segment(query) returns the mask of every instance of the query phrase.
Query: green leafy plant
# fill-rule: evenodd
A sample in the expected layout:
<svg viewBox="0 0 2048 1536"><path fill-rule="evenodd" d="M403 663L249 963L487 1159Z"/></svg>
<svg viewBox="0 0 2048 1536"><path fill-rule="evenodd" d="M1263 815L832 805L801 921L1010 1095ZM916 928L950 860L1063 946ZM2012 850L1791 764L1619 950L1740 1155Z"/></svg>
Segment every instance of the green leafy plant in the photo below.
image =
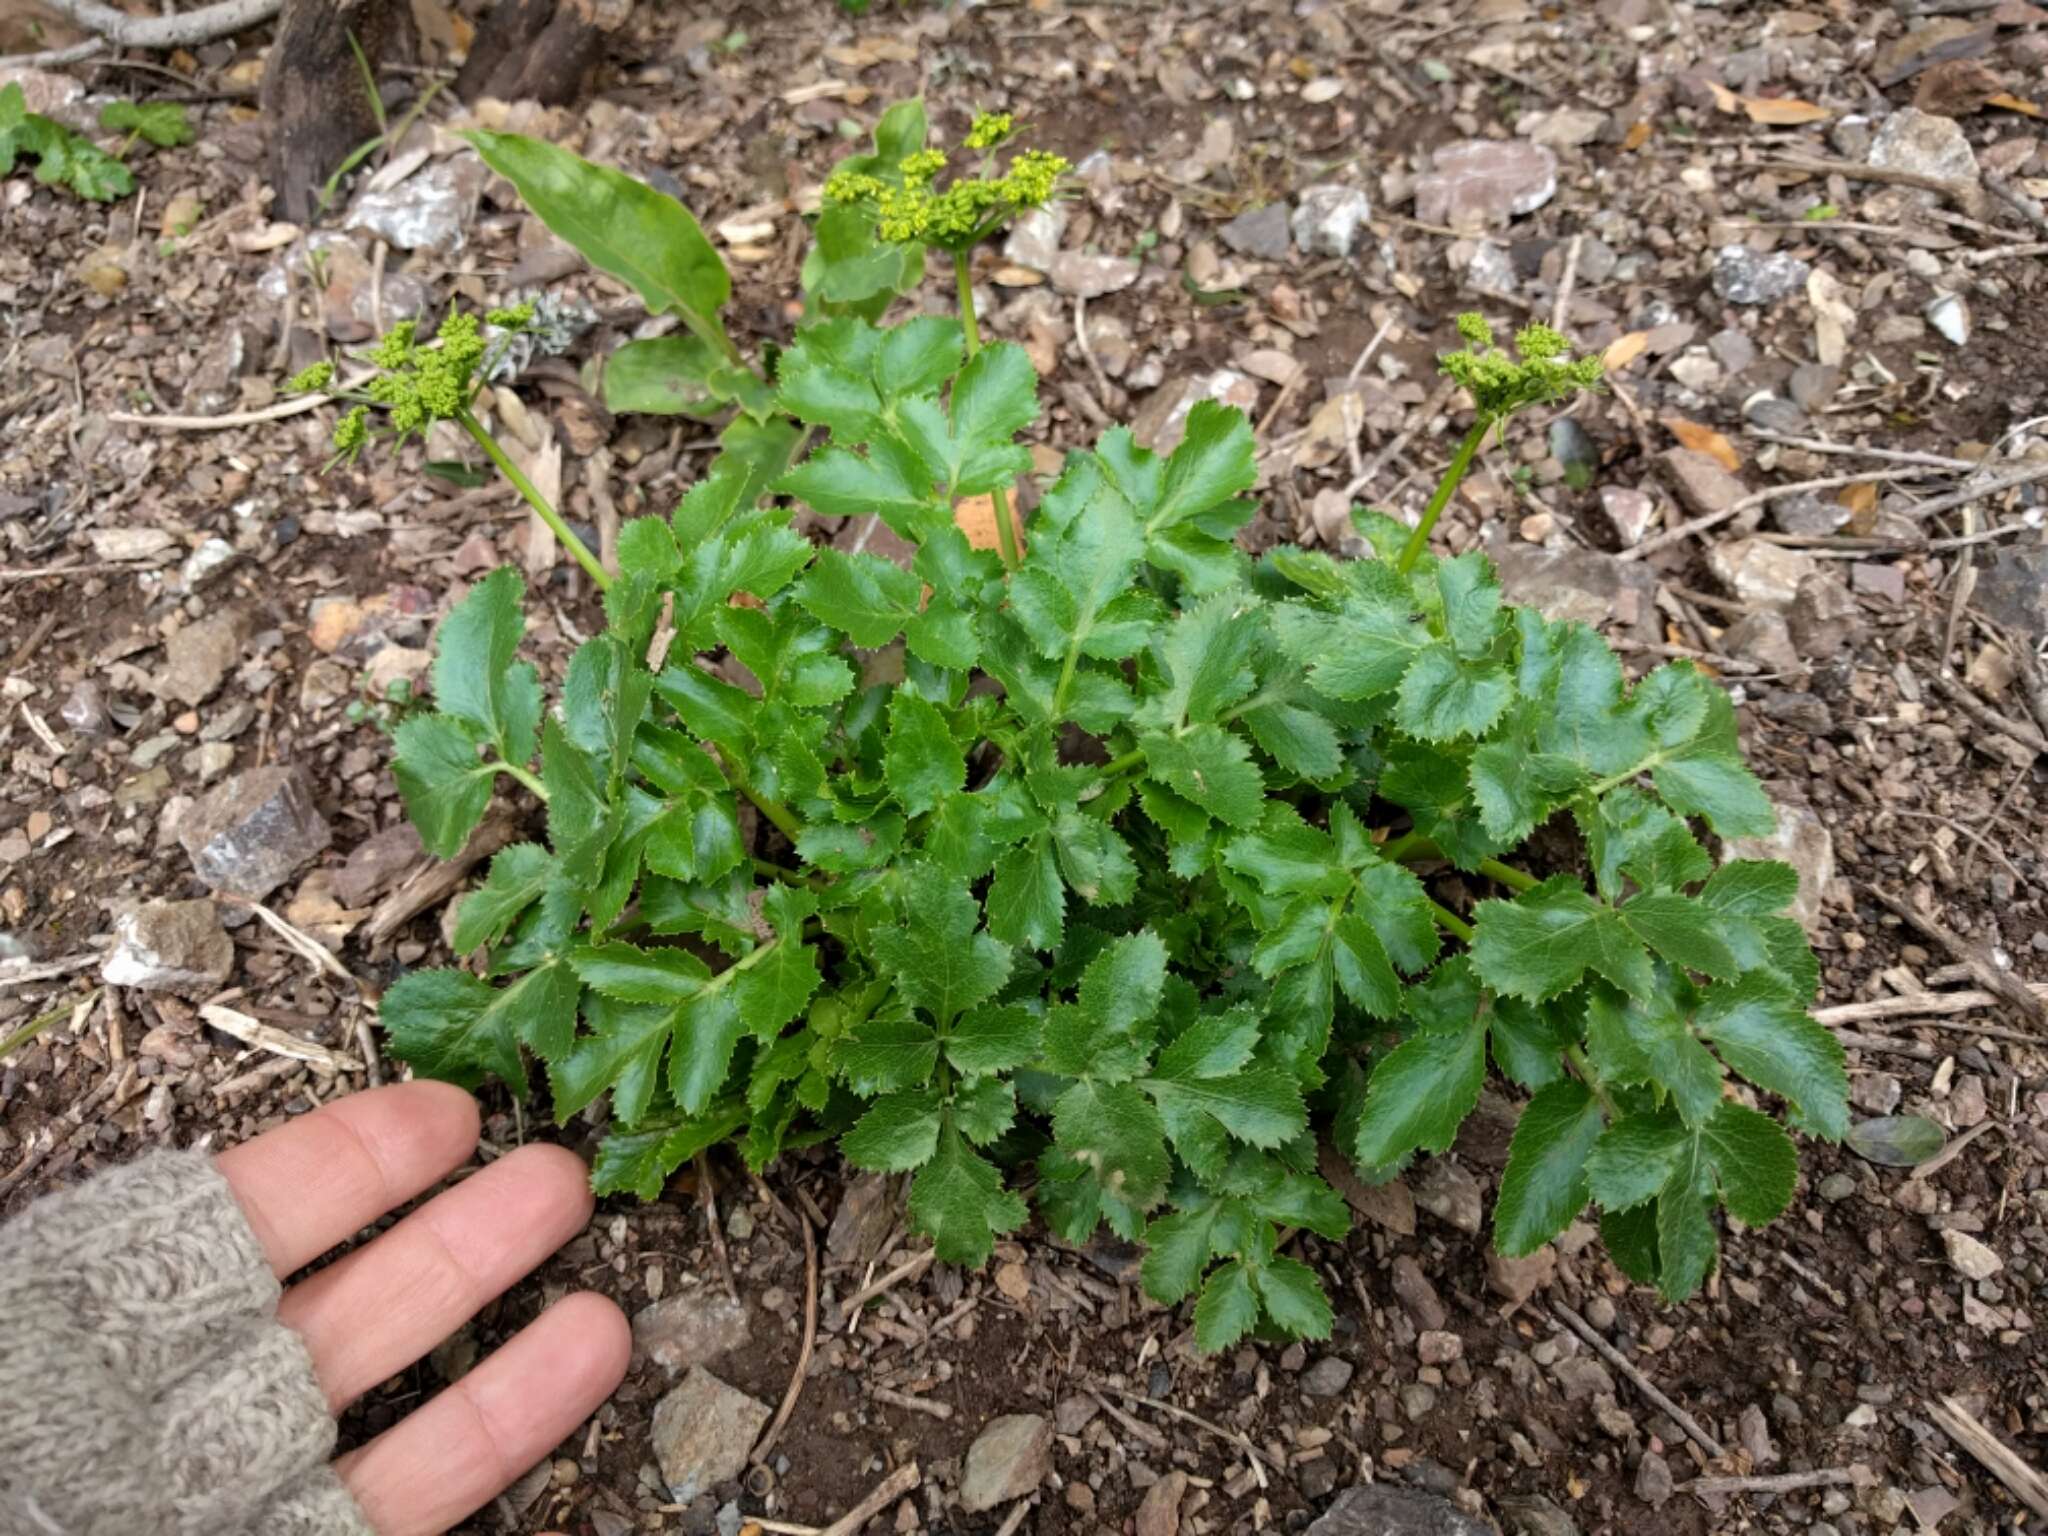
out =
<svg viewBox="0 0 2048 1536"><path fill-rule="evenodd" d="M178 102L136 103L123 100L108 103L101 109L100 124L102 128L127 135L117 158L124 158L138 140L145 140L157 148L172 148L192 142L196 136L183 104Z"/></svg>
<svg viewBox="0 0 2048 1536"><path fill-rule="evenodd" d="M22 155L37 160L36 179L44 185L66 187L86 200L106 202L125 197L134 190L134 178L126 166L82 136L49 117L27 110L25 94L19 82L0 87L0 178L11 173Z"/></svg>
<svg viewBox="0 0 2048 1536"><path fill-rule="evenodd" d="M1234 539L1253 511L1254 434L1239 411L1203 401L1163 458L1119 426L1068 458L1016 546L976 549L955 521L961 499L1010 491L1027 471L1038 380L1020 347L979 341L964 274L961 317L874 323L933 249L957 258L1040 189L1005 172L939 187L920 109L897 108L829 192L807 278L814 318L757 372L724 333L725 268L673 199L531 141L478 134L484 152L563 236L681 322L671 380L730 410L721 457L672 512L621 528L616 573L585 565L604 597L605 629L576 648L552 709L535 666L521 659L523 581L504 569L476 584L439 629L431 711L397 724L394 773L425 844L443 856L460 849L503 780L545 802L547 839L504 848L456 912L453 947L471 966L403 976L381 1005L393 1053L429 1075L529 1089L538 1062L556 1115L604 1120L595 1187L654 1197L684 1160L731 1138L757 1170L788 1148L831 1141L857 1166L910 1175L909 1217L947 1262L979 1264L1030 1212L1076 1243L1104 1225L1146 1245L1145 1288L1167 1304L1192 1296L1198 1343L1216 1350L1256 1329L1322 1337L1332 1316L1313 1269L1286 1251L1295 1229L1341 1238L1347 1209L1316 1171L1325 1139L1376 1180L1450 1146L1490 1070L1528 1092L1495 1210L1498 1248L1527 1255L1592 1206L1618 1265L1675 1298L1698 1287L1718 1256L1717 1207L1755 1226L1791 1201L1798 1162L1781 1120L1829 1139L1847 1129L1842 1050L1805 1012L1818 982L1783 864L1714 861L1701 837L1765 833L1773 812L1741 758L1728 697L1684 662L1630 683L1597 633L1507 605L1485 554L1433 555L1428 534L1489 433L1598 379L1542 326L1501 351L1475 318L1445 365L1478 410L1418 528L1357 512L1370 555L1350 563L1287 548L1250 561ZM438 415L490 446L469 405L487 338L455 316L435 345L387 337L342 447L359 451L380 409L400 436ZM915 549L910 566L812 544L790 527L798 505L828 519L877 516ZM1577 831L1578 853L1540 876L1508 861L1540 825Z"/></svg>

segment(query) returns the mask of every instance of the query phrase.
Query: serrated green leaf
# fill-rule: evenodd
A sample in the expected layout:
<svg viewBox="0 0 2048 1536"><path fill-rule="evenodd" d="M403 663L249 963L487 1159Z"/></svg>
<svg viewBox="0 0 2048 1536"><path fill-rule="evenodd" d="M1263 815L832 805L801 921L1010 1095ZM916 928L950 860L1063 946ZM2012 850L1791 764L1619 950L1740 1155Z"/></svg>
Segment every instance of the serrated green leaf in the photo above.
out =
<svg viewBox="0 0 2048 1536"><path fill-rule="evenodd" d="M1210 1274L1195 1307L1196 1346L1205 1353L1216 1353L1240 1341L1258 1321L1259 1302L1249 1271L1241 1261L1233 1261L1220 1266Z"/></svg>
<svg viewBox="0 0 2048 1536"><path fill-rule="evenodd" d="M1146 1079L1141 1086L1152 1097L1177 1145L1188 1136L1200 1137L1206 1134L1197 1121L1209 1120L1236 1139L1267 1150L1280 1146L1302 1132L1308 1123L1299 1088L1289 1076L1273 1069L1253 1068L1227 1075L1173 1080L1156 1077Z"/></svg>
<svg viewBox="0 0 2048 1536"><path fill-rule="evenodd" d="M1453 1033L1419 1033L1391 1051L1373 1070L1352 1150L1354 1160L1366 1168L1385 1167L1417 1150L1441 1153L1453 1143L1458 1127L1476 1103L1484 1079L1487 1033L1484 1020L1473 1016L1464 1031Z"/></svg>
<svg viewBox="0 0 2048 1536"><path fill-rule="evenodd" d="M992 1254L996 1234L1017 1229L1029 1216L1024 1200L1002 1187L1002 1176L995 1166L970 1148L958 1131L949 1126L939 1138L936 1149L912 1180L907 1209L914 1227L932 1238L937 1255L942 1262L978 1267Z"/></svg>
<svg viewBox="0 0 2048 1536"><path fill-rule="evenodd" d="M983 1006L962 1015L945 1041L945 1054L954 1067L969 1078L1012 1071L1031 1061L1039 1052L1041 1041L1041 1021L1026 1009L1015 1006Z"/></svg>
<svg viewBox="0 0 2048 1536"><path fill-rule="evenodd" d="M102 127L115 132L133 133L161 149L191 143L196 135L189 122L185 105L175 101L136 103L123 100L108 103L101 108L100 121Z"/></svg>
<svg viewBox="0 0 2048 1536"><path fill-rule="evenodd" d="M873 555L845 553L829 548L821 550L796 588L796 600L815 620L846 633L856 644L871 648L882 646L898 636L918 611L920 584L914 574Z"/></svg>
<svg viewBox="0 0 2048 1536"><path fill-rule="evenodd" d="M1484 735L1500 718L1514 698L1515 683L1503 665L1462 659L1449 644L1441 641L1418 652L1401 679L1397 692L1395 720L1403 731L1427 741L1444 741Z"/></svg>
<svg viewBox="0 0 2048 1536"><path fill-rule="evenodd" d="M443 859L455 857L488 808L496 771L480 760L470 727L445 714L415 715L401 722L394 733L393 774L408 814L428 851Z"/></svg>
<svg viewBox="0 0 2048 1536"><path fill-rule="evenodd" d="M1054 949L1060 944L1064 923L1064 887L1049 836L1041 835L998 856L987 898L989 932L1003 942L1025 949Z"/></svg>
<svg viewBox="0 0 2048 1536"><path fill-rule="evenodd" d="M1481 980L1499 992L1539 1003L1576 985L1589 969L1639 997L1654 991L1654 977L1641 940L1631 933L1616 910L1591 898L1570 876L1556 876L1509 901L1488 900L1474 909L1472 962Z"/></svg>
<svg viewBox="0 0 2048 1536"><path fill-rule="evenodd" d="M1176 735L1150 735L1139 742L1149 772L1180 796L1233 827L1247 828L1256 825L1263 811L1264 781L1243 741L1218 724L1202 724Z"/></svg>
<svg viewBox="0 0 2048 1536"><path fill-rule="evenodd" d="M1147 1295L1164 1305L1174 1305L1195 1289L1215 1251L1213 1246L1223 1206L1211 1200L1192 1210L1177 1210L1153 1219L1145 1228L1144 1239L1147 1251L1141 1265L1141 1280Z"/></svg>
<svg viewBox="0 0 2048 1536"><path fill-rule="evenodd" d="M1065 883L1081 899L1092 904L1118 905L1130 899L1138 874L1127 844L1105 819L1065 809L1056 817L1052 830L1052 842Z"/></svg>
<svg viewBox="0 0 2048 1536"><path fill-rule="evenodd" d="M465 955L483 945L497 944L516 918L539 897L554 873L554 861L543 848L529 842L502 848L492 859L486 881L463 897L457 907L450 947L458 955Z"/></svg>
<svg viewBox="0 0 2048 1536"><path fill-rule="evenodd" d="M1267 1317L1284 1332L1296 1338L1328 1339L1335 1315L1313 1270L1301 1262L1283 1255L1274 1258L1252 1269L1252 1278Z"/></svg>
<svg viewBox="0 0 2048 1536"><path fill-rule="evenodd" d="M911 890L908 926L878 931L870 939L875 960L905 998L943 1024L994 995L1009 975L1013 957L1009 947L984 932L975 932L980 907L962 884L937 879L924 881Z"/></svg>
<svg viewBox="0 0 2048 1536"><path fill-rule="evenodd" d="M1527 1256L1557 1236L1588 1203L1589 1190L1584 1163L1606 1124L1601 1106L1584 1085L1565 1078L1540 1089L1526 1106L1515 1128L1495 1210L1495 1246L1507 1257Z"/></svg>
<svg viewBox="0 0 2048 1536"><path fill-rule="evenodd" d="M931 809L944 797L960 793L966 784L966 760L948 725L945 715L933 704L907 689L898 689L892 698L884 771L890 789L907 814L918 815Z"/></svg>
<svg viewBox="0 0 2048 1536"><path fill-rule="evenodd" d="M1619 909L1624 923L1639 938L1670 963L1720 979L1730 978L1739 970L1737 959L1714 930L1711 911L1694 900L1677 893L1652 893L1636 896Z"/></svg>
<svg viewBox="0 0 2048 1536"><path fill-rule="evenodd" d="M439 627L432 673L436 703L442 712L467 722L510 763L523 766L534 754L534 733L540 722L541 694L537 675L531 665L515 665L513 658L524 631L524 583L515 569L503 566L476 584Z"/></svg>
<svg viewBox="0 0 2048 1536"><path fill-rule="evenodd" d="M423 1075L473 1087L487 1074L495 1075L523 1096L528 1082L520 1048L524 1044L545 1055L544 1047L559 1047L573 1030L579 986L568 966L552 961L535 967L507 987L494 987L467 973L449 970L414 971L393 984L380 1000L379 1015L391 1054L415 1066Z"/></svg>
<svg viewBox="0 0 2048 1536"><path fill-rule="evenodd" d="M1503 843L1519 842L1538 824L1548 818L1583 781L1583 771L1571 759L1533 751L1521 742L1493 742L1477 747L1470 761L1469 776L1475 804L1485 830Z"/></svg>
<svg viewBox="0 0 2048 1536"><path fill-rule="evenodd" d="M856 1125L841 1138L840 1148L847 1160L856 1166L878 1172L900 1172L919 1167L931 1159L939 1143L942 1120L941 1104L936 1094L928 1091L893 1093L877 1098Z"/></svg>
<svg viewBox="0 0 2048 1536"><path fill-rule="evenodd" d="M1481 658L1489 653L1499 626L1501 591L1490 561L1482 551L1474 550L1450 559L1438 559L1435 568L1435 580L1441 598L1445 633L1460 657Z"/></svg>
<svg viewBox="0 0 2048 1536"><path fill-rule="evenodd" d="M851 1090L865 1098L910 1087L921 1087L928 1082L939 1058L939 1041L931 1028L909 1017L873 1017L831 1043L830 1058L834 1069Z"/></svg>
<svg viewBox="0 0 2048 1536"><path fill-rule="evenodd" d="M1666 1091L1689 1124L1702 1123L1721 1101L1722 1077L1718 1063L1692 1033L1671 997L1660 994L1634 999L1597 985L1589 989L1586 1006L1586 1050L1605 1081L1619 1085L1655 1084Z"/></svg>
<svg viewBox="0 0 2048 1536"><path fill-rule="evenodd" d="M591 1184L598 1195L632 1193L647 1201L658 1198L671 1175L698 1153L725 1141L746 1123L746 1110L737 1104L726 1104L695 1118L649 1123L644 1129L628 1131L614 1129L601 1143L592 1164Z"/></svg>
<svg viewBox="0 0 2048 1536"><path fill-rule="evenodd" d="M988 1145L1000 1139L1014 1124L1017 1109L1014 1086L1009 1080L986 1075L963 1084L954 1092L951 1103L952 1120L964 1137L977 1145Z"/></svg>
<svg viewBox="0 0 2048 1536"><path fill-rule="evenodd" d="M620 827L620 808L609 799L597 761L571 743L561 725L551 718L543 727L541 736L542 780L548 791L548 833L558 864L565 879L584 885L594 882L602 871L605 855Z"/></svg>
<svg viewBox="0 0 2048 1536"><path fill-rule="evenodd" d="M1798 895L1798 873L1791 865L1777 861L1733 860L1714 870L1698 894L1700 904L1718 913L1755 917L1778 914L1790 906Z"/></svg>
<svg viewBox="0 0 2048 1536"><path fill-rule="evenodd" d="M1728 1065L1757 1086L1782 1096L1795 1109L1799 1126L1830 1141L1841 1139L1848 1131L1846 1067L1844 1049L1832 1033L1817 1023L1767 977L1751 976L1706 991L1695 1016L1695 1026Z"/></svg>

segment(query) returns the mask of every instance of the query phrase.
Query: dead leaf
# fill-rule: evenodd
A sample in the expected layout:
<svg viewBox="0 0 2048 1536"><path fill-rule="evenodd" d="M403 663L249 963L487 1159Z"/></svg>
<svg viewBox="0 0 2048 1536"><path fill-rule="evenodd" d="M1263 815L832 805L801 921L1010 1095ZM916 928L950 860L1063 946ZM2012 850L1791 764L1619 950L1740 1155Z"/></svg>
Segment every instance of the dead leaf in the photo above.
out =
<svg viewBox="0 0 2048 1536"><path fill-rule="evenodd" d="M1746 97L1741 99L1743 108L1753 122L1774 126L1793 126L1825 120L1833 115L1832 111L1816 104L1793 98L1758 98Z"/></svg>
<svg viewBox="0 0 2048 1536"><path fill-rule="evenodd" d="M999 550L998 532L992 496L984 494L962 498L954 507L954 520L974 549ZM1021 515L1014 504L1009 508L1018 549L1022 551L1024 539Z"/></svg>
<svg viewBox="0 0 2048 1536"><path fill-rule="evenodd" d="M1647 347L1649 335L1648 331L1633 331L1620 336L1605 349L1602 360L1605 370L1609 372L1620 372L1643 355Z"/></svg>
<svg viewBox="0 0 2048 1536"><path fill-rule="evenodd" d="M1706 454L1714 459L1731 474L1740 471L1743 462L1740 453L1726 436L1708 427L1678 416L1667 416L1662 420L1684 448Z"/></svg>
<svg viewBox="0 0 2048 1536"><path fill-rule="evenodd" d="M1628 129L1621 146L1624 151L1633 152L1642 148L1651 138L1653 131L1652 124L1647 120L1637 120Z"/></svg>
<svg viewBox="0 0 2048 1536"><path fill-rule="evenodd" d="M1741 109L1743 98L1725 86L1711 79L1702 81L1714 97L1718 111L1725 113L1733 113Z"/></svg>
<svg viewBox="0 0 2048 1536"><path fill-rule="evenodd" d="M1861 482L1842 489L1837 502L1849 509L1851 516L1848 531L1859 536L1867 535L1872 527L1878 500L1879 488L1875 482Z"/></svg>
<svg viewBox="0 0 2048 1536"><path fill-rule="evenodd" d="M2004 92L2000 92L1987 98L1984 104L2038 118L2044 116L2044 109L2039 105Z"/></svg>

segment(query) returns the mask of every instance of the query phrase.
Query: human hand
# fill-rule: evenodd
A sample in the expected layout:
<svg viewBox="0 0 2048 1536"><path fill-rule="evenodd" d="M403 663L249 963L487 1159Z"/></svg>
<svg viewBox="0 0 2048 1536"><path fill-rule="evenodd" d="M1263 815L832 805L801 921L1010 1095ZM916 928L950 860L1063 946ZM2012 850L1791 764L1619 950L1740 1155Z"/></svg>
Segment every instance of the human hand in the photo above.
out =
<svg viewBox="0 0 2048 1536"><path fill-rule="evenodd" d="M422 1357L481 1308L586 1226L594 1203L583 1163L563 1148L536 1143L516 1150L442 1193L370 1242L285 1290L278 1317L302 1336L331 1409L338 1413L373 1386ZM336 1470L380 1536L438 1536L510 1485L593 1412L620 1382L630 1353L630 1329L616 1304L591 1292L565 1297L465 1376L368 1444L338 1459ZM468 1094L447 1085L415 1081L350 1096L222 1154L217 1161L280 1280L431 1186L469 1158L479 1137L478 1107Z"/></svg>

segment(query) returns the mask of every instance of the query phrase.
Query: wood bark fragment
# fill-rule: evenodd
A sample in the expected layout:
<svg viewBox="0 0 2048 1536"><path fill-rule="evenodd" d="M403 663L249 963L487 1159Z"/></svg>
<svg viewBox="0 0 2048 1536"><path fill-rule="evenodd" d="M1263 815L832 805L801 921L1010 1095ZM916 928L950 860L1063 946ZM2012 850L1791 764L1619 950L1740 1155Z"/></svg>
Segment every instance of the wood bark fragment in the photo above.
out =
<svg viewBox="0 0 2048 1536"><path fill-rule="evenodd" d="M378 111L356 55L357 47L373 70L403 37L407 12L394 0L287 0L262 82L260 101L270 138L270 177L275 215L304 226L319 214L321 188L350 154L379 133Z"/></svg>
<svg viewBox="0 0 2048 1536"><path fill-rule="evenodd" d="M2048 1520L2048 1480L1966 1411L1954 1397L1942 1397L1928 1404L1928 1413L1933 1422L1990 1472L2036 1514Z"/></svg>

